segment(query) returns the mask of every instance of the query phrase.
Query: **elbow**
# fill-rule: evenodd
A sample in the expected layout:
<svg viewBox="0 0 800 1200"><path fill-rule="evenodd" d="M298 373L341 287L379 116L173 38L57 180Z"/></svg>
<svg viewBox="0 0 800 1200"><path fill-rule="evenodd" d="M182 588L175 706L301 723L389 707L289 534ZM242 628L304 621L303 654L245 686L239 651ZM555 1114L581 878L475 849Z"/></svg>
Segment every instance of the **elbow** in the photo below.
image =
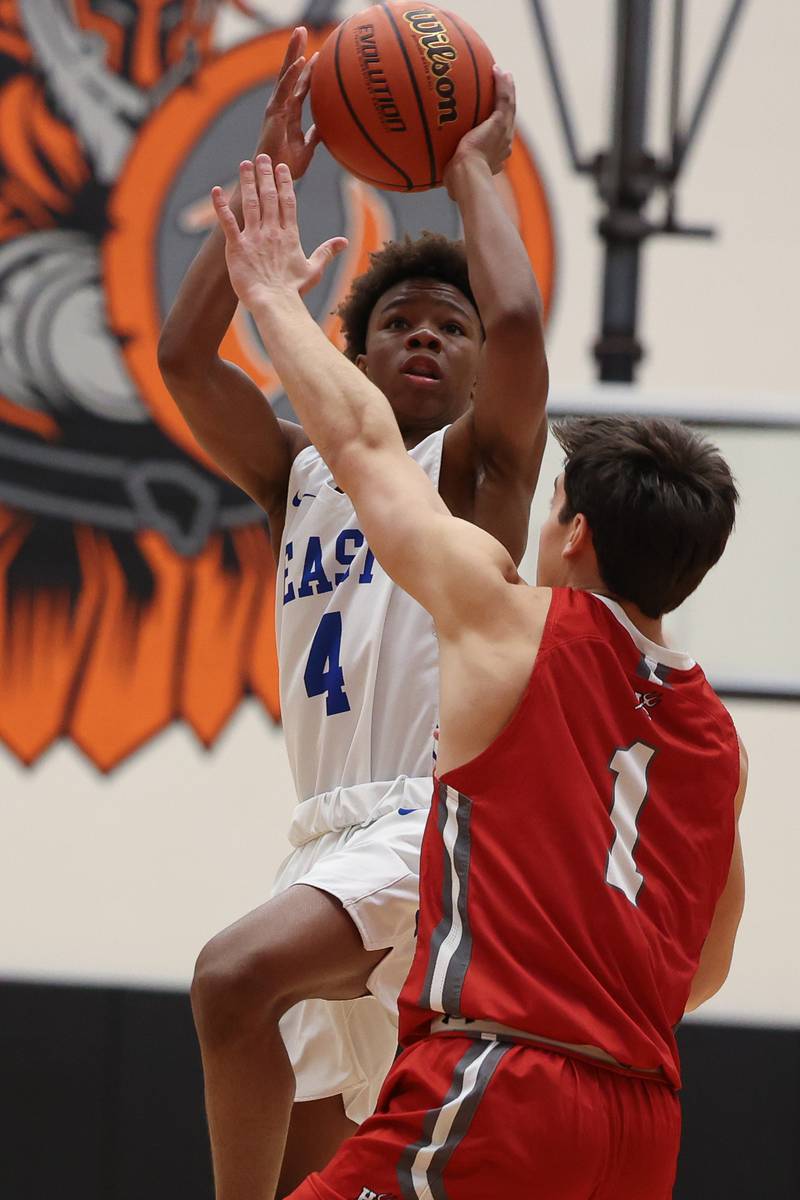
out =
<svg viewBox="0 0 800 1200"><path fill-rule="evenodd" d="M178 385L184 381L188 381L207 375L209 367L209 356L171 327L168 320L162 329L157 348L157 362L161 375L167 385Z"/></svg>
<svg viewBox="0 0 800 1200"><path fill-rule="evenodd" d="M693 987L691 991L684 1010L684 1015L688 1015L694 1012L711 999L720 991L726 979L722 978L717 981L706 981L702 987Z"/></svg>
<svg viewBox="0 0 800 1200"><path fill-rule="evenodd" d="M181 378L187 371L189 357L186 347L179 338L175 336L168 323L161 330L157 350L157 361L160 372L165 382Z"/></svg>
<svg viewBox="0 0 800 1200"><path fill-rule="evenodd" d="M721 990L729 975L732 961L732 956L724 963L719 965L715 971L698 972L693 981L689 996L685 1008L685 1013L688 1014L695 1011L712 998Z"/></svg>

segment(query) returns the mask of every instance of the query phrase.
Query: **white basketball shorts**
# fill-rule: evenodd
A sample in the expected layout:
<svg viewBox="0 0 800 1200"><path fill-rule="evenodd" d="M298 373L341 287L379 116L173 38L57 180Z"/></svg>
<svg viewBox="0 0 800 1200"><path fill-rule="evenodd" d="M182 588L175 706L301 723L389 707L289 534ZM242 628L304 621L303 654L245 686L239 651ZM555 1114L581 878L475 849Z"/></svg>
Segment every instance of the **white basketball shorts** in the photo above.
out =
<svg viewBox="0 0 800 1200"><path fill-rule="evenodd" d="M307 1000L290 1009L281 1020L281 1030L296 1076L295 1101L303 1102L342 1094L347 1117L359 1124L373 1112L381 1086L397 1049L397 998L408 973L414 953L418 904L420 848L433 792L432 778L401 778L391 784L368 785L360 789L337 789L335 811L358 813L366 800L371 813L362 823L304 838L320 827L320 806L306 800L290 832L296 847L279 869L272 896L297 883L312 886L337 898L356 925L366 950L391 949L368 978L369 995L352 1001Z"/></svg>

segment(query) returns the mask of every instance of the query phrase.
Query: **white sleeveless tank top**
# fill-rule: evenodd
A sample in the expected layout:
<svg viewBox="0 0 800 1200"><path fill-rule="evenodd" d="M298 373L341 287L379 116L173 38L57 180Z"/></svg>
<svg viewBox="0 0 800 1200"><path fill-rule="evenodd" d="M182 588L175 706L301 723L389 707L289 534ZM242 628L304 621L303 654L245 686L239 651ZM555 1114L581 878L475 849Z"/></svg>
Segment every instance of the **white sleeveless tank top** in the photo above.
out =
<svg viewBox="0 0 800 1200"><path fill-rule="evenodd" d="M367 545L350 499L336 488L329 470L314 447L308 447L296 457L291 471L276 590L276 625L284 735L299 802L326 796L326 828L341 828L368 818L381 791L361 786L431 774L433 739L438 707L438 648L431 616L387 577ZM439 430L409 452L438 489L445 430ZM339 789L356 789L343 802L338 819L335 811Z"/></svg>

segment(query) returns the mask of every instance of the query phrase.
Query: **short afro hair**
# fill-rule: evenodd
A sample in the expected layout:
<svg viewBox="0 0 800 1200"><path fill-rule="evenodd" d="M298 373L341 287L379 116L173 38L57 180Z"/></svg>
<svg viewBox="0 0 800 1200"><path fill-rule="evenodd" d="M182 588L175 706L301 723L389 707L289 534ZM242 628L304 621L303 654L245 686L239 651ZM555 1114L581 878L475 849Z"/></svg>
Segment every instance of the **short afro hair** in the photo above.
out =
<svg viewBox="0 0 800 1200"><path fill-rule="evenodd" d="M449 284L458 289L477 309L477 305L470 285L466 250L463 242L451 240L441 234L425 231L418 239L412 239L407 234L403 241L389 241L378 251L370 255L370 268L354 280L350 292L337 311L342 323L346 341L345 354L352 362L365 352L369 319L376 305L383 295L393 287L407 279L426 278Z"/></svg>

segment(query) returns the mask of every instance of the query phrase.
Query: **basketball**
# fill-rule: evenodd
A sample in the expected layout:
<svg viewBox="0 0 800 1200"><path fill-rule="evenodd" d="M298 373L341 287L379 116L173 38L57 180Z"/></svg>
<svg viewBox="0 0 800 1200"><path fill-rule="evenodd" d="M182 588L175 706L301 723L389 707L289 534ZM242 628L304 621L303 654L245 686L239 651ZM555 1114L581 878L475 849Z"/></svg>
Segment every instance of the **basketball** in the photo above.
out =
<svg viewBox="0 0 800 1200"><path fill-rule="evenodd" d="M382 189L413 192L440 186L444 170L463 135L490 116L494 105L493 56L483 41L467 23L452 13L429 5L414 5L412 0L389 0L366 9L343 22L325 42L314 71L311 88L312 113L321 138L334 158L356 177Z"/></svg>

